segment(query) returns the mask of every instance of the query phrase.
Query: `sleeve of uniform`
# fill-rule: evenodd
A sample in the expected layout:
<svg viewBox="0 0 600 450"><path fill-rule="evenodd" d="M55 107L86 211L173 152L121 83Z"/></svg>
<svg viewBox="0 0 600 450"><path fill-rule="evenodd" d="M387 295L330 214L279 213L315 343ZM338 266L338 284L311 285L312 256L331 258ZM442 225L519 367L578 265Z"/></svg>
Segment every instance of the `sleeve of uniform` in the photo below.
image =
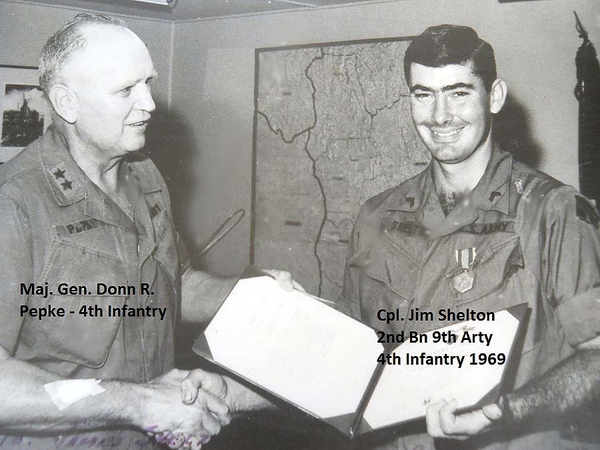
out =
<svg viewBox="0 0 600 450"><path fill-rule="evenodd" d="M546 295L557 307L559 318L570 344L575 347L596 337L600 331L600 216L592 204L580 194L571 188L564 187L550 193L546 207L546 221L543 231L545 235L545 245L543 257Z"/></svg>
<svg viewBox="0 0 600 450"><path fill-rule="evenodd" d="M365 262L368 258L369 244L370 240L367 236L373 235L377 230L376 224L372 223L372 212L376 203L374 198L367 201L360 211L355 223L349 243L345 267L342 293L336 303L336 308L342 312L358 320L362 320L361 313L361 274Z"/></svg>
<svg viewBox="0 0 600 450"><path fill-rule="evenodd" d="M360 308L359 281L359 274L357 268L352 266L352 258L358 252L357 239L358 220L353 230L348 248L344 272L344 276L342 293L337 300L335 307L340 311L359 320L361 319Z"/></svg>
<svg viewBox="0 0 600 450"><path fill-rule="evenodd" d="M32 253L29 222L26 215L19 204L5 196L0 196L0 246L2 254L0 261L0 274L2 293L0 300L2 311L0 315L0 345L6 349L12 354L16 350L19 335L23 320L20 314L20 306L27 303L27 295L21 295L20 289L21 283L28 285L35 282L33 275Z"/></svg>
<svg viewBox="0 0 600 450"><path fill-rule="evenodd" d="M185 243L178 232L176 232L176 243L179 262L179 276L183 275L187 269L191 267L190 257L186 247Z"/></svg>

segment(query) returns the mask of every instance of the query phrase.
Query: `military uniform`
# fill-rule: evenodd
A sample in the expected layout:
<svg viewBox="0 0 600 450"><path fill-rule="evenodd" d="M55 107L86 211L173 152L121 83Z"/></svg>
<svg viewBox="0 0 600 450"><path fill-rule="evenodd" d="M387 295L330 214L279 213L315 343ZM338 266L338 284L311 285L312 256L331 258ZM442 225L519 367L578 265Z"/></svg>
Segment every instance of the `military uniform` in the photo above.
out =
<svg viewBox="0 0 600 450"><path fill-rule="evenodd" d="M0 246L3 255L0 261L0 277L2 281L0 343L16 358L66 378L112 379L142 383L150 381L173 368L173 327L176 316L177 283L180 268L168 194L164 181L153 163L139 154L121 166L119 174L133 198L133 221L84 174L72 158L58 132L51 127L43 136L0 169ZM145 433L129 430L87 432L50 438L16 437L0 437L3 448L47 449L52 448L154 448L155 444ZM108 317L107 307L119 308L126 304L131 308L148 306L166 308L165 317ZM20 306L65 308L65 317L20 317ZM114 295L97 295L96 283L115 286L132 286L136 290ZM60 285L87 287L88 295L57 295ZM103 314L94 316L80 314L83 306L100 305ZM45 298L40 288L47 284L48 291L55 294ZM150 288L145 293L139 288L143 282ZM31 283L39 289L36 295L31 290Z"/></svg>
<svg viewBox="0 0 600 450"><path fill-rule="evenodd" d="M447 216L443 213L433 181L432 166L413 178L367 201L357 218L345 274L342 308L373 327L398 334L404 329L425 332L451 323L437 321L439 309L457 311L497 311L526 301L532 309L514 386L519 388L574 353L576 346L595 337L600 329L600 237L598 215L592 205L575 190L512 159L511 155L495 148L485 172L467 204L455 207ZM460 443L456 441L437 442L437 449L451 444L453 448L491 448L550 449L559 448L558 431L545 429L545 424L531 424L526 427L500 428ZM364 448L434 449L433 442L426 434L415 434L402 437L384 436L382 446L364 444ZM376 318L380 309L395 311L398 307L405 318L410 308L434 312L436 320L417 322L393 322L388 325ZM417 426L423 433L425 426Z"/></svg>

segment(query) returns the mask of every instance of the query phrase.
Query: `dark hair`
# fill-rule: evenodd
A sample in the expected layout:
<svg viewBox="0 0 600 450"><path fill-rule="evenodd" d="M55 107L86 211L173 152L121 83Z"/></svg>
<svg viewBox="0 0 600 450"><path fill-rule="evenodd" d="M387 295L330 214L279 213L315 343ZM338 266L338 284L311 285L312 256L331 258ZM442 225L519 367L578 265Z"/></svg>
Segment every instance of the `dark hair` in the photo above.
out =
<svg viewBox="0 0 600 450"><path fill-rule="evenodd" d="M78 51L84 49L87 43L84 37L83 28L87 25L109 25L127 28L126 24L121 20L100 14L80 13L73 20L65 25L48 39L42 50L39 69L39 79L40 87L47 98L50 89L55 83L60 71L73 54Z"/></svg>
<svg viewBox="0 0 600 450"><path fill-rule="evenodd" d="M421 35L413 39L405 53L404 66L406 80L410 85L410 69L412 62L429 67L440 67L453 64L467 65L471 63L473 73L481 78L486 89L490 91L493 83L497 77L496 72L496 64L493 49L490 44L479 38L475 30L467 26L447 25L440 25L427 28Z"/></svg>

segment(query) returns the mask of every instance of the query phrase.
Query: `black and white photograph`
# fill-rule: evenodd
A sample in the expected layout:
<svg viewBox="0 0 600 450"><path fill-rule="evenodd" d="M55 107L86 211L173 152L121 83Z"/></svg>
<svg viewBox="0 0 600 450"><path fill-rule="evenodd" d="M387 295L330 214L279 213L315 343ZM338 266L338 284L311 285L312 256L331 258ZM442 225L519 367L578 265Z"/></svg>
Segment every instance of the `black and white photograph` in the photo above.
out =
<svg viewBox="0 0 600 450"><path fill-rule="evenodd" d="M0 105L2 117L2 123L0 127L0 162L5 162L14 156L22 149L39 138L47 127L47 106L41 90L38 85L37 68L6 66L0 64Z"/></svg>
<svg viewBox="0 0 600 450"><path fill-rule="evenodd" d="M39 112L45 108L45 104L40 89L34 86L12 85L5 85L2 136L1 146L6 147L24 147L32 142L43 134L44 124L44 116Z"/></svg>
<svg viewBox="0 0 600 450"><path fill-rule="evenodd" d="M600 2L593 0L0 0L0 400L0 450L114 449L299 450L600 450L600 59Z"/></svg>

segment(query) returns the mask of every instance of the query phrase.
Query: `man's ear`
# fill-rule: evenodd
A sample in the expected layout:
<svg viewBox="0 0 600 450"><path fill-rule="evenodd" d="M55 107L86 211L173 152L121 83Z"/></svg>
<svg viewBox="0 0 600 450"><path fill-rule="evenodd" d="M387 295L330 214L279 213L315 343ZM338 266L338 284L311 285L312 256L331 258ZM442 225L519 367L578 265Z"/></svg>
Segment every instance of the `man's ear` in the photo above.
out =
<svg viewBox="0 0 600 450"><path fill-rule="evenodd" d="M496 79L492 85L490 92L490 112L493 114L497 114L503 107L507 97L507 86L505 82L500 79Z"/></svg>
<svg viewBox="0 0 600 450"><path fill-rule="evenodd" d="M76 94L66 86L61 84L55 84L50 90L49 95L49 99L55 111L62 119L71 124L75 123L77 119L78 100Z"/></svg>

